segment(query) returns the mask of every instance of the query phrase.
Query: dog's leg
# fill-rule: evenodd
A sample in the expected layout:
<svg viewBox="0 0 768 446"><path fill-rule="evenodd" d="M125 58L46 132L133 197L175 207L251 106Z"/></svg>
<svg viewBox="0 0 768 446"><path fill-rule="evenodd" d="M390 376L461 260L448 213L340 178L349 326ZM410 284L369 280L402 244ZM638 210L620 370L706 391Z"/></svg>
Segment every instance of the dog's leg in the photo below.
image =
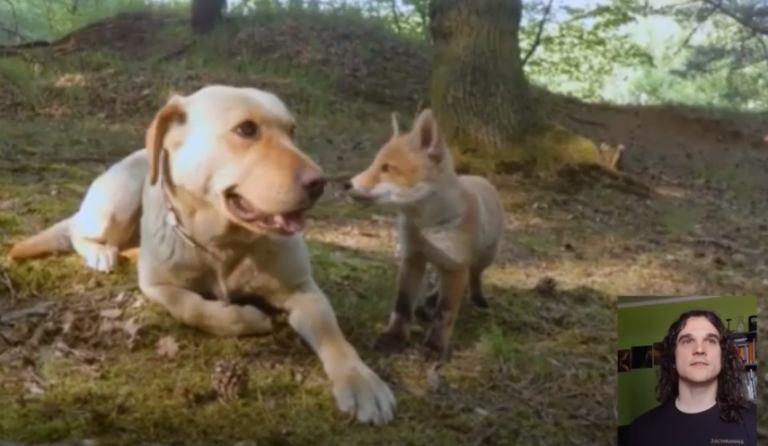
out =
<svg viewBox="0 0 768 446"><path fill-rule="evenodd" d="M414 303L420 299L424 286L423 282L426 270L426 258L420 254L412 254L402 259L398 275L397 293L387 329L379 335L374 344L374 348L379 351L392 353L401 351L406 347L410 337L410 330L414 315Z"/></svg>
<svg viewBox="0 0 768 446"><path fill-rule="evenodd" d="M198 294L179 287L168 285L161 285L142 283L140 278L140 289L147 298L164 306L174 318L187 325L220 337L231 337L263 334L272 330L272 321L266 314L252 306L228 305L221 301L207 300Z"/></svg>
<svg viewBox="0 0 768 446"><path fill-rule="evenodd" d="M435 311L434 317L424 341L425 354L428 359L441 359L447 352L449 343L461 305L468 291L469 279L469 271L467 267L458 270L446 271L440 271L440 296Z"/></svg>
<svg viewBox="0 0 768 446"><path fill-rule="evenodd" d="M327 298L314 281L310 280L298 291L290 296L283 306L289 313L289 323L317 354L323 365L325 371L332 383L334 393L338 406L343 412L352 413L359 422L372 422L378 425L385 424L392 420L396 404L394 396L387 384L362 361L354 347L346 340L338 325L335 313Z"/></svg>
<svg viewBox="0 0 768 446"><path fill-rule="evenodd" d="M85 237L73 235L71 242L75 251L85 259L86 265L90 268L100 272L104 272L108 273L113 271L118 261L118 250L116 247L103 244L89 239Z"/></svg>

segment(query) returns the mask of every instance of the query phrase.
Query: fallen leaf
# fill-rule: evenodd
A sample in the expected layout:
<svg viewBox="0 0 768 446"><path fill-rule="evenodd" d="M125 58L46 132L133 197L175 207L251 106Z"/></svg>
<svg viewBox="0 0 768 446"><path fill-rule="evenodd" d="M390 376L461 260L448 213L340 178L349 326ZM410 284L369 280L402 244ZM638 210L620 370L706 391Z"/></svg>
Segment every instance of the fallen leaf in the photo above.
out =
<svg viewBox="0 0 768 446"><path fill-rule="evenodd" d="M442 379L438 371L439 371L440 367L440 363L434 363L427 371L427 383L430 391L434 392L438 390L442 383Z"/></svg>
<svg viewBox="0 0 768 446"><path fill-rule="evenodd" d="M157 347L157 352L158 356L162 357L166 357L170 359L174 358L178 352L179 346L175 339L171 336L164 336L158 340Z"/></svg>
<svg viewBox="0 0 768 446"><path fill-rule="evenodd" d="M126 343L129 350L135 348L137 341L140 339L139 332L142 326L138 321L137 317L134 316L127 321L122 324L122 329L128 336Z"/></svg>
<svg viewBox="0 0 768 446"><path fill-rule="evenodd" d="M71 332L75 320L75 316L73 312L67 311L62 317L62 333L67 334Z"/></svg>
<svg viewBox="0 0 768 446"><path fill-rule="evenodd" d="M99 327L99 333L107 333L122 328L123 324L119 321L117 321L110 319L103 319Z"/></svg>
<svg viewBox="0 0 768 446"><path fill-rule="evenodd" d="M100 312L100 316L109 319L115 319L119 317L122 313L122 310L118 308L113 308L115 309L109 309L101 310Z"/></svg>
<svg viewBox="0 0 768 446"><path fill-rule="evenodd" d="M33 369L31 367L27 367L24 371L22 376L24 377L24 388L27 394L25 396L29 398L40 398L45 392L45 388L46 384L44 379Z"/></svg>
<svg viewBox="0 0 768 446"><path fill-rule="evenodd" d="M129 297L128 293L124 291L122 291L115 297L115 301L119 303L124 301L125 300Z"/></svg>

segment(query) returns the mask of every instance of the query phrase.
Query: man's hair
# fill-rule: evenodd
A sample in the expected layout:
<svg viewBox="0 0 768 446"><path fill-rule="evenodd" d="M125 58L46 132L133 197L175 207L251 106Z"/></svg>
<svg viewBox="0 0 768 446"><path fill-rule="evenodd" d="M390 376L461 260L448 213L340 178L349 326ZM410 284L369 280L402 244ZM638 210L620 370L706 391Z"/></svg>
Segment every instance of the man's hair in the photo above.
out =
<svg viewBox="0 0 768 446"><path fill-rule="evenodd" d="M677 320L671 324L664 340L664 345L658 383L656 387L657 397L662 404L673 402L679 394L679 375L675 366L675 355L678 338L690 317L704 317L714 326L718 333L720 339L721 355L721 370L718 376L717 402L722 420L733 422L742 422L742 412L749 408L749 401L746 396L743 380L745 373L743 362L731 337L719 316L713 312L704 310L693 310L681 314Z"/></svg>

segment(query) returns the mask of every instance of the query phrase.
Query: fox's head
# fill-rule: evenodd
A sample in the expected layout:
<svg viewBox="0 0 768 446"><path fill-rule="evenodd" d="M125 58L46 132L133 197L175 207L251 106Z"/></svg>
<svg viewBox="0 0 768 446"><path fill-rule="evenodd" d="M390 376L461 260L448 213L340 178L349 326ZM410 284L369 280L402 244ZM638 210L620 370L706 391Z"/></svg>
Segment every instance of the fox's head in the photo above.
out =
<svg viewBox="0 0 768 446"><path fill-rule="evenodd" d="M418 116L410 132L401 133L396 115L392 114L392 126L393 134L379 151L370 165L343 185L349 196L357 202L386 205L405 206L419 202L430 195L440 187L441 179L455 175L452 159L443 139L431 109L425 109Z"/></svg>

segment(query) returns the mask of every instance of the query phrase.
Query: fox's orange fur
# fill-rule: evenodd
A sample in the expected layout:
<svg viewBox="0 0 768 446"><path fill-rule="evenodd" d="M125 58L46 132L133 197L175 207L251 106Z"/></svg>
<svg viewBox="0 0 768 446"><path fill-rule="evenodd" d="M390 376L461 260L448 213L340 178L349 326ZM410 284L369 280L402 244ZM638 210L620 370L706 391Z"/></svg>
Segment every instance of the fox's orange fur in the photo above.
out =
<svg viewBox="0 0 768 446"><path fill-rule="evenodd" d="M388 327L378 338L375 345L380 350L399 351L408 344L416 299L423 297L425 272L428 262L438 271L440 285L434 303L435 314L424 342L428 356L441 356L446 352L461 303L468 293L475 306L488 307L488 302L482 290L482 274L495 260L505 227L505 214L498 192L490 182L479 176L457 175L453 162L431 110L427 108L418 115L412 131L401 133L396 116L392 116L393 136L380 150L369 167L352 178L346 185L349 196L359 202L377 204L394 208L398 214L398 233L401 251L396 297Z"/></svg>

